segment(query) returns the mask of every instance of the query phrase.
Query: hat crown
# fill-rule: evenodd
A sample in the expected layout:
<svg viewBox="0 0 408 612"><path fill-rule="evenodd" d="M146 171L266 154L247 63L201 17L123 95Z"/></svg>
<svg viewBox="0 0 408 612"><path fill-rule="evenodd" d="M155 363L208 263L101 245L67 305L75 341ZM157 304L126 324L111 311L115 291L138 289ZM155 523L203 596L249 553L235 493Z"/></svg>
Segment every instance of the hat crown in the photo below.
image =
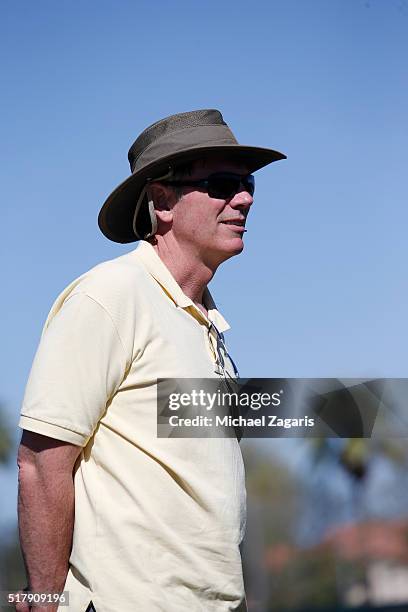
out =
<svg viewBox="0 0 408 612"><path fill-rule="evenodd" d="M134 171L135 165L138 159L148 147L162 137L180 130L204 126L209 126L222 125L227 126L220 111L213 109L203 109L201 110L191 111L172 115L156 122L145 129L138 137L129 149L128 158L132 172Z"/></svg>

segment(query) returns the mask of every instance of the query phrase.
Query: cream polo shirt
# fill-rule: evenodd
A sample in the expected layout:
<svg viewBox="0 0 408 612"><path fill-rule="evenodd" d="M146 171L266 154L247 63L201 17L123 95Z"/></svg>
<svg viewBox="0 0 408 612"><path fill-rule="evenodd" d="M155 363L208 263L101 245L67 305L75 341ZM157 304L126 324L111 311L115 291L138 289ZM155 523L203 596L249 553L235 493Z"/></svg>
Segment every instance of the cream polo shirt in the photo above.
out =
<svg viewBox="0 0 408 612"><path fill-rule="evenodd" d="M137 249L125 255L98 265L70 284L56 300L47 319L28 381L19 424L22 428L84 447L75 467L75 521L70 566L65 588L70 594L70 606L58 608L67 612L83 612L91 599L97 612L217 612L246 609L239 546L245 529L245 484L241 452L236 438L157 438L156 378L205 378L217 376L210 334L214 334L211 320L221 333L229 327L212 302L210 294L206 294L208 319L184 293L149 243L141 242ZM226 356L226 366L233 376L231 364Z"/></svg>

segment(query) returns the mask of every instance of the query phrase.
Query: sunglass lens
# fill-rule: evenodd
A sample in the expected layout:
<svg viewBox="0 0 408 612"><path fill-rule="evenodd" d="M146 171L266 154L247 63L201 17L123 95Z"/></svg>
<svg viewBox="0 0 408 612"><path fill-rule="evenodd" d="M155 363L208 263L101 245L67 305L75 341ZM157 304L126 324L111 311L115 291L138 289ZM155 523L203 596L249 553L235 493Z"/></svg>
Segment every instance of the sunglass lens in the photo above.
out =
<svg viewBox="0 0 408 612"><path fill-rule="evenodd" d="M222 199L231 199L238 191L239 193L242 184L245 190L252 195L254 194L255 186L255 181L253 175L249 175L245 177L235 176L213 176L208 179L208 192L211 197Z"/></svg>
<svg viewBox="0 0 408 612"><path fill-rule="evenodd" d="M255 188L255 179L253 175L248 175L248 176L242 179L242 183L245 189L251 196L254 194Z"/></svg>
<svg viewBox="0 0 408 612"><path fill-rule="evenodd" d="M232 197L236 193L239 188L240 182L238 178L232 177L219 177L214 176L209 179L208 184L208 192L210 196L215 198L222 199L228 199Z"/></svg>

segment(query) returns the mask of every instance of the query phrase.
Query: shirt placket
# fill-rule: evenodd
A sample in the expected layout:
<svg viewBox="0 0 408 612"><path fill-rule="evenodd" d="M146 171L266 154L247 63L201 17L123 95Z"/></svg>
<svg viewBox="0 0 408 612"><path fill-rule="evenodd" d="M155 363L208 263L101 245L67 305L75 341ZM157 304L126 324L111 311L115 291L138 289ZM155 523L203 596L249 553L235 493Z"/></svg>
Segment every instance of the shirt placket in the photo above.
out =
<svg viewBox="0 0 408 612"><path fill-rule="evenodd" d="M225 367L225 361L220 346L221 335L218 331L214 323L207 318L199 309L194 306L190 309L190 313L203 327L204 337L204 341L211 356L214 366L214 373L218 376L225 386L226 393L235 393L239 390L237 386L237 381L229 375ZM235 435L239 443L243 434L242 427L234 426ZM229 409L230 414L233 418L239 416L239 411L235 405L231 405ZM234 364L235 375L238 375ZM225 356L228 353L227 352L224 345Z"/></svg>
<svg viewBox="0 0 408 612"><path fill-rule="evenodd" d="M222 355L219 349L218 336L219 335L213 322L208 319L201 310L194 305L190 305L187 309L190 315L202 326L203 332L203 337L207 352L210 356L213 363L213 367L214 373L223 378L225 377L224 360Z"/></svg>

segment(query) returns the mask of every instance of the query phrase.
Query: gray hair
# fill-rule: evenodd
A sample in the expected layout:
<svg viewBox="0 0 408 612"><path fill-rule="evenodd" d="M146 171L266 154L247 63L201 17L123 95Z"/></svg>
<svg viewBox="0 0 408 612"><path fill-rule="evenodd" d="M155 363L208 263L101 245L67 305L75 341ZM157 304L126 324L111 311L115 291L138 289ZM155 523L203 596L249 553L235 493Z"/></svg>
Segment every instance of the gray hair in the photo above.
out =
<svg viewBox="0 0 408 612"><path fill-rule="evenodd" d="M186 177L186 175L191 175L193 170L194 162L190 160L190 162L176 166L174 169L172 179L176 180L180 180ZM183 186L172 186L178 202L180 200L183 194Z"/></svg>

